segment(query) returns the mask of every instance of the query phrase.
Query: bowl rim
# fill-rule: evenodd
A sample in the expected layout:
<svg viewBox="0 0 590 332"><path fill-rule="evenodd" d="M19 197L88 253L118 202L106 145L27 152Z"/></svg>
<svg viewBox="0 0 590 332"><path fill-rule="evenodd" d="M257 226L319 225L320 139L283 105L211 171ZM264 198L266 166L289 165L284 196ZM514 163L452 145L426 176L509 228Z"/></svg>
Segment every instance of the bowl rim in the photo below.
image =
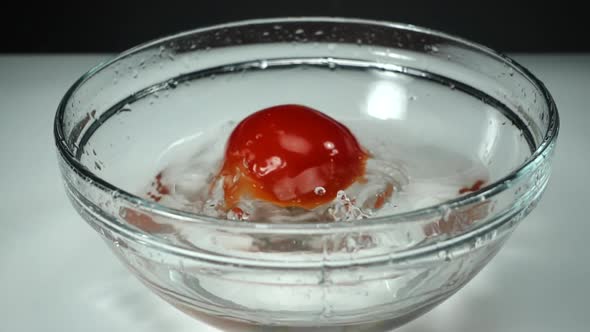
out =
<svg viewBox="0 0 590 332"><path fill-rule="evenodd" d="M453 210L478 202L490 199L510 187L510 183L532 172L540 166L546 152L556 141L559 131L559 114L555 103L550 93L542 82L526 68L506 55L485 46L463 38L440 31L410 24L384 21L343 17L305 16L303 17L279 17L236 21L189 30L156 39L140 44L121 53L116 56L93 67L72 84L59 103L54 120L54 137L58 152L69 167L86 180L91 181L93 185L116 194L112 196L125 201L139 211L187 222L211 226L228 230L251 230L272 229L277 232L296 233L307 231L314 233L318 231L389 225L441 213L441 208ZM400 213L348 222L325 221L309 223L270 224L253 221L237 222L203 215L169 207L143 198L121 189L98 176L78 162L68 147L62 126L65 111L68 102L77 89L99 72L117 62L140 51L150 47L187 36L220 29L259 24L305 23L307 22L348 23L398 29L428 34L469 47L505 64L528 79L539 91L548 108L547 128L542 141L529 158L510 173L474 192L422 208ZM127 227L133 233L141 233L135 229ZM468 232L476 231L479 227L475 227ZM140 236L145 239L146 234Z"/></svg>

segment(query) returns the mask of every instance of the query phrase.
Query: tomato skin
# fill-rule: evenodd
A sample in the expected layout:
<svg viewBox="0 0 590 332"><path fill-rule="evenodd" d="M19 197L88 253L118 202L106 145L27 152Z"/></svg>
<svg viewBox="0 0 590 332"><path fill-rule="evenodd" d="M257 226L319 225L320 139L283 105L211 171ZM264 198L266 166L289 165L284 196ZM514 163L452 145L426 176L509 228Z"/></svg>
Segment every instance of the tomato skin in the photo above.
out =
<svg viewBox="0 0 590 332"><path fill-rule="evenodd" d="M237 125L227 142L224 160L219 176L223 178L223 187L226 204L228 208L235 206L243 196L264 200L283 207L299 207L310 209L331 201L335 198L338 191L345 189L364 176L367 154L349 129L332 118L314 109L302 105L286 104L263 109L248 116Z"/></svg>

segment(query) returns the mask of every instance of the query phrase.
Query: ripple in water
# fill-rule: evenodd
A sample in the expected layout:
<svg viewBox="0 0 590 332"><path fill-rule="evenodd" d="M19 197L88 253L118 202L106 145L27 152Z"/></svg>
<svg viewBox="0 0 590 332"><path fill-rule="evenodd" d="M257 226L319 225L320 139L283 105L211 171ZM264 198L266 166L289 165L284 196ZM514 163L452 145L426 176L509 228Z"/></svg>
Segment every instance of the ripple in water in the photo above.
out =
<svg viewBox="0 0 590 332"><path fill-rule="evenodd" d="M264 201L243 197L237 206L229 210L224 207L223 184L216 176L220 168L226 142L236 123L231 121L210 133L200 133L177 142L164 152L160 157L161 171L143 192L145 197L169 207L217 218L241 221L252 221L274 223L292 223L322 221L350 221L403 212L440 203L458 196L460 189L478 180L487 179L487 170L482 164L437 147L410 144L416 140L391 137L384 139L384 135L370 135L370 121L355 121L346 125L354 132L361 143L373 156L367 160L364 183L356 183L338 193L332 202L311 210L295 207L283 208ZM325 195L325 188L317 187L314 191L316 195Z"/></svg>

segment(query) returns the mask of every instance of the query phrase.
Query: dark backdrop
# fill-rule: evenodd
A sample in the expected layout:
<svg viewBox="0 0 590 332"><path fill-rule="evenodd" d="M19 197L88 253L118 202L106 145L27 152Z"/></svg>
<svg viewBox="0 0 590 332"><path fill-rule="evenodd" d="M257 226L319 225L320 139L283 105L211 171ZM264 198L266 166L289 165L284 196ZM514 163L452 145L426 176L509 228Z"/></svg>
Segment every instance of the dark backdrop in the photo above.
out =
<svg viewBox="0 0 590 332"><path fill-rule="evenodd" d="M43 4L26 1L18 3L4 2L0 11L0 24L3 34L0 52L118 52L148 40L172 33L218 23L244 19L283 16L332 16L353 17L394 21L419 25L441 30L468 38L504 52L590 52L590 30L585 8L568 1L522 1L492 0L452 1L448 0L378 1L363 0L351 1L336 0L246 1L181 1L177 0L141 1L108 1L88 0L67 4L63 2L47 1Z"/></svg>

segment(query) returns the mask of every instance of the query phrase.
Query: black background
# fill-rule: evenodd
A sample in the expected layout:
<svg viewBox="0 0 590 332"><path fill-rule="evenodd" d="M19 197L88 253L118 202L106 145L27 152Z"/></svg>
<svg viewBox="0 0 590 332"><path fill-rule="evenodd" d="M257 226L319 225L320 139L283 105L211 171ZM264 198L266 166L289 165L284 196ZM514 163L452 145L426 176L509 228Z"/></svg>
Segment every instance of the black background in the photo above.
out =
<svg viewBox="0 0 590 332"><path fill-rule="evenodd" d="M334 16L373 19L415 24L447 32L471 39L503 52L590 52L590 42L587 10L580 5L565 1L555 1L543 3L539 1L455 1L433 0L395 1L354 1L332 0L300 1L181 1L177 0L145 1L96 1L50 2L42 4L32 2L12 3L3 3L0 12L0 27L3 33L0 52L18 53L89 52L119 52L143 42L172 33L224 22L246 19L270 17L301 16Z"/></svg>

